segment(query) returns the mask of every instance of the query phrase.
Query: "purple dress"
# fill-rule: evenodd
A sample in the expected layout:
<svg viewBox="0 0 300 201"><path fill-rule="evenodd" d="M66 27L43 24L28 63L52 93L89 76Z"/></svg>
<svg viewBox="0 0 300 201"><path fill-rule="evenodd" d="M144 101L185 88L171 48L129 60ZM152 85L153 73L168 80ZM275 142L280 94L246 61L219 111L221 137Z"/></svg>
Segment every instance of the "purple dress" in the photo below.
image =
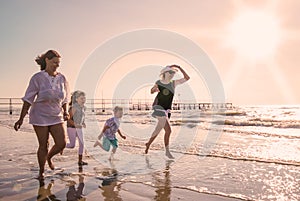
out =
<svg viewBox="0 0 300 201"><path fill-rule="evenodd" d="M25 96L21 99L31 104L31 108L29 114L29 123L33 125L40 126L46 126L53 125L64 122L63 118L63 114L62 105L68 102L69 92L69 88L68 83L64 75L58 73L55 77L50 75L43 70L33 75L31 79L28 87L26 91Z"/></svg>

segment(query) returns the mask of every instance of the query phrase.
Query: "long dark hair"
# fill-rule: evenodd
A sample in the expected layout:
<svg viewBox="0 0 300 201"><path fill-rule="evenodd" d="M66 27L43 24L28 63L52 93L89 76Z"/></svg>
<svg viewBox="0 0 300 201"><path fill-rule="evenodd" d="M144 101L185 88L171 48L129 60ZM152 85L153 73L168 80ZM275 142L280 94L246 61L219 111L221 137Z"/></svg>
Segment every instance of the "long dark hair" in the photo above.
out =
<svg viewBox="0 0 300 201"><path fill-rule="evenodd" d="M46 58L50 60L51 59L55 57L61 58L59 57L61 57L57 51L53 50L48 50L47 52L39 56L37 56L35 60L38 65L40 65L40 70L45 70L46 66L46 62L45 60Z"/></svg>

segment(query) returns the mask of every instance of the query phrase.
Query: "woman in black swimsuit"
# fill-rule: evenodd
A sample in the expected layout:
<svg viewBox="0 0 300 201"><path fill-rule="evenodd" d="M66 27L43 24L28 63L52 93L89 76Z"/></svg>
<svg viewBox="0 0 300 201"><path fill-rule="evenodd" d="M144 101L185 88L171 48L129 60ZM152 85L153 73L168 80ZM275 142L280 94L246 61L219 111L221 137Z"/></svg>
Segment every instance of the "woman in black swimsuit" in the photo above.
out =
<svg viewBox="0 0 300 201"><path fill-rule="evenodd" d="M171 132L171 128L168 120L172 114L170 112L176 87L181 84L189 80L190 78L186 72L178 65L170 65L172 66L167 66L161 70L161 75L160 73L161 79L156 81L155 85L151 88L151 94L158 92L158 93L154 101L153 106L154 111L152 116L158 119L158 123L149 140L146 144L145 152L147 155L150 146L161 130L164 129L165 131L164 139L165 149L165 153L167 157L172 159L174 158L171 154L169 150L169 141ZM172 81L172 79L178 69L182 73L184 77L180 79Z"/></svg>

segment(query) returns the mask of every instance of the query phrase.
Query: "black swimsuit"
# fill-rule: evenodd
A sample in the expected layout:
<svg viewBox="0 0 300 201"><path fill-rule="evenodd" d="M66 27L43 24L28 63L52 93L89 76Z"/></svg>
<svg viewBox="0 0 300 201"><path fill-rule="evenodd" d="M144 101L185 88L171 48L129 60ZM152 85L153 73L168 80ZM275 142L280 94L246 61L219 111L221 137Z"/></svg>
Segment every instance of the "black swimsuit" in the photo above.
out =
<svg viewBox="0 0 300 201"><path fill-rule="evenodd" d="M171 82L167 84L163 84L159 79L156 83L160 92L157 95L154 101L153 106L154 111L152 115L153 116L166 116L166 111L171 109L172 108L172 104L175 91L174 83L172 80ZM171 114L172 113L168 113L168 118L170 118Z"/></svg>

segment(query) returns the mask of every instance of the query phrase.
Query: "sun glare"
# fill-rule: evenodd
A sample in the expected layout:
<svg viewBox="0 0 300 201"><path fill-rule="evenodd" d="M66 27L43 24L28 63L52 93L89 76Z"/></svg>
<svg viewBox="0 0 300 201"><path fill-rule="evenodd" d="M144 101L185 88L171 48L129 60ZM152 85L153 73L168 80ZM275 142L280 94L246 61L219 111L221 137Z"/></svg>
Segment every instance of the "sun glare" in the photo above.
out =
<svg viewBox="0 0 300 201"><path fill-rule="evenodd" d="M277 47L280 41L280 30L278 21L275 16L261 11L247 11L238 15L229 26L228 37L226 43L229 47L235 50L238 55L253 61L262 60L274 55Z"/></svg>

